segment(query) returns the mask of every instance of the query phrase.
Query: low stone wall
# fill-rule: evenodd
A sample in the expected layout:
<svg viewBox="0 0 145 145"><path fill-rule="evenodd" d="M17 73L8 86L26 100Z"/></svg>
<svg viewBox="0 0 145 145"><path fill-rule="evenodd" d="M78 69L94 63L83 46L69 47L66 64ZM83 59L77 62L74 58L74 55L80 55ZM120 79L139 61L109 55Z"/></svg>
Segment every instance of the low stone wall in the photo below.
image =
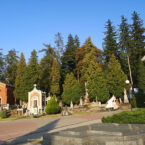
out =
<svg viewBox="0 0 145 145"><path fill-rule="evenodd" d="M43 136L43 144L46 145L145 145L145 125L135 124L111 124L94 124L92 125L84 126L71 129L64 130L59 132L47 134Z"/></svg>

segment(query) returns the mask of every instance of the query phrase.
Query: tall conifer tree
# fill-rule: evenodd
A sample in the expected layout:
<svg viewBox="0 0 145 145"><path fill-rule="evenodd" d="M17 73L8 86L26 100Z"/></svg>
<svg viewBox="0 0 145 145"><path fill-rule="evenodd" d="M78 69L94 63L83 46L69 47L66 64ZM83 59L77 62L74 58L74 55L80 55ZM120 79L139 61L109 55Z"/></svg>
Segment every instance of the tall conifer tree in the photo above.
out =
<svg viewBox="0 0 145 145"><path fill-rule="evenodd" d="M119 36L119 60L119 61L121 65L123 70L128 76L129 78L129 66L127 58L128 56L130 59L131 55L131 40L130 31L130 27L129 29L130 25L127 23L127 19L123 16L122 15L121 20L122 21L119 28L120 33Z"/></svg>
<svg viewBox="0 0 145 145"><path fill-rule="evenodd" d="M107 80L109 92L112 95L114 95L118 98L122 98L123 96L123 95L125 84L126 79L127 81L127 77L124 73L121 68L121 66L118 61L115 57L116 56L112 55L108 64L108 66L109 72L107 76Z"/></svg>
<svg viewBox="0 0 145 145"><path fill-rule="evenodd" d="M26 68L23 76L20 83L21 83L22 87L22 91L21 92L20 97L23 101L27 101L28 99L28 92L32 90L34 86L34 84L38 84L39 80L39 69L37 57L37 53L36 50L34 50L31 52L31 56L27 67Z"/></svg>
<svg viewBox="0 0 145 145"><path fill-rule="evenodd" d="M17 72L15 84L15 96L16 98L21 100L21 91L23 90L22 86L23 86L22 82L23 84L22 78L24 74L26 68L26 64L25 59L23 54L22 52L17 66L17 71L15 72Z"/></svg>
<svg viewBox="0 0 145 145"><path fill-rule="evenodd" d="M133 76L134 83L135 87L137 83L137 74L138 62L138 58L144 56L145 54L145 34L144 36L145 28L143 26L143 21L140 19L139 14L138 14L135 12L133 12L132 16L133 24L131 26L131 34L132 42L131 57L132 72Z"/></svg>
<svg viewBox="0 0 145 145"><path fill-rule="evenodd" d="M53 47L50 46L52 45L45 45L46 48L45 48L39 51L41 52L45 52L45 54L43 58L41 59L40 64L40 68L39 72L40 74L39 85L40 89L48 93L50 92L50 86L51 80L50 75L53 62L53 61L56 57L56 53Z"/></svg>
<svg viewBox="0 0 145 145"><path fill-rule="evenodd" d="M63 90L62 99L64 103L70 105L71 101L76 104L78 104L81 96L82 96L82 91L80 85L74 76L73 73L69 73L71 74L67 74L63 85Z"/></svg>
<svg viewBox="0 0 145 145"><path fill-rule="evenodd" d="M137 71L137 79L138 85L137 86L140 90L145 91L145 65L143 61L142 62L141 57L139 57L139 63Z"/></svg>
<svg viewBox="0 0 145 145"><path fill-rule="evenodd" d="M75 71L76 63L75 57L76 53L76 46L77 44L75 43L73 38L71 34L68 36L68 41L67 43L65 53L64 51L63 55L61 59L62 65L61 69L62 71L62 75L65 79L65 75L68 73L73 72Z"/></svg>
<svg viewBox="0 0 145 145"><path fill-rule="evenodd" d="M4 68L5 62L4 64L4 59L3 55L1 51L3 50L1 48L0 51L0 80L1 82L5 81L4 76Z"/></svg>
<svg viewBox="0 0 145 145"><path fill-rule="evenodd" d="M10 84L14 86L15 84L16 74L18 59L18 57L16 53L17 53L15 49L11 50L10 50L6 56L5 60L6 64L5 76L6 78L6 83Z"/></svg>
<svg viewBox="0 0 145 145"><path fill-rule="evenodd" d="M106 30L107 29L105 33L104 32L105 36L103 44L104 54L105 58L105 62L107 62L108 64L109 60L109 59L112 54L116 56L117 57L118 46L117 41L117 36L114 26L112 26L112 24L111 20L108 20L106 25L105 26Z"/></svg>
<svg viewBox="0 0 145 145"><path fill-rule="evenodd" d="M50 75L51 79L51 83L50 92L54 95L56 96L60 94L60 68L59 64L57 60L54 60L53 63L51 70L51 74Z"/></svg>

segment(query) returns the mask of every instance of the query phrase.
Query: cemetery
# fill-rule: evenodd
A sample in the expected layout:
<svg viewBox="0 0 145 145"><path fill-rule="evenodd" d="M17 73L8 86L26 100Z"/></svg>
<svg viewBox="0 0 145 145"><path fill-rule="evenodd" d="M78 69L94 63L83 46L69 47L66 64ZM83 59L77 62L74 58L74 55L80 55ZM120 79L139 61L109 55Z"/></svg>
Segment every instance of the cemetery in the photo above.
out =
<svg viewBox="0 0 145 145"><path fill-rule="evenodd" d="M136 2L121 1L115 2L106 0L98 1L69 1L57 0L54 2L33 0L29 2L16 1L10 2L10 0L6 3L2 1L0 10L2 15L0 25L1 31L0 40L0 145L31 144L29 141L35 141L39 140L41 144L48 145L145 145L145 26L143 22L145 18L144 8L145 2L140 0ZM63 30L63 33L58 32ZM125 17L122 12L126 15ZM79 37L76 32L80 35Z"/></svg>

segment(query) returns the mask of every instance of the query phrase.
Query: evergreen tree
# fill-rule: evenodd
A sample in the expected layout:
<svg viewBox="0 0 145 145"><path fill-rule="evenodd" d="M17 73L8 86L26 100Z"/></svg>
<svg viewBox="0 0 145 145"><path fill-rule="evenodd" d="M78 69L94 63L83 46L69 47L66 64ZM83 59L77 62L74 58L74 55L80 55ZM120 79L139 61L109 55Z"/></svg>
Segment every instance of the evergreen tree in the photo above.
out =
<svg viewBox="0 0 145 145"><path fill-rule="evenodd" d="M140 57L139 56L139 61L138 70L137 79L138 83L138 87L140 90L145 91L145 65L143 61L142 61Z"/></svg>
<svg viewBox="0 0 145 145"><path fill-rule="evenodd" d="M56 96L60 94L60 68L59 64L57 60L54 60L53 63L50 76L51 78L51 85L50 92L54 95Z"/></svg>
<svg viewBox="0 0 145 145"><path fill-rule="evenodd" d="M23 90L21 82L22 83L24 82L21 81L24 74L26 68L26 64L25 59L23 54L22 52L17 66L17 71L15 72L17 72L15 84L15 96L16 98L21 100L21 93L22 95L21 91Z"/></svg>
<svg viewBox="0 0 145 145"><path fill-rule="evenodd" d="M5 65L3 56L2 52L0 52L0 81L2 81L3 83L4 79L4 65ZM0 49L0 51L2 51L2 49Z"/></svg>
<svg viewBox="0 0 145 145"><path fill-rule="evenodd" d="M74 41L74 40L71 34L68 36L68 41L67 43L65 53L64 51L63 55L61 59L62 65L61 69L62 71L62 75L65 79L65 76L67 73L74 72L76 64L75 56L76 54L76 47Z"/></svg>
<svg viewBox="0 0 145 145"><path fill-rule="evenodd" d="M61 35L62 34L58 32L55 36L56 52L56 53L58 57L59 63L60 61L60 59L63 54L64 50L64 46L63 39Z"/></svg>
<svg viewBox="0 0 145 145"><path fill-rule="evenodd" d="M133 12L132 16L133 24L131 26L131 34L132 42L131 57L131 62L130 60L131 64L133 77L134 82L134 86L136 86L137 82L137 71L138 63L138 59L141 55L142 58L145 54L145 34L144 36L145 28L143 26L143 22L139 17L139 15L135 12Z"/></svg>
<svg viewBox="0 0 145 145"><path fill-rule="evenodd" d="M102 62L102 57L101 50L97 49L92 42L90 37L86 40L85 47L85 54L83 59L82 62L83 63L81 69L81 76L83 80L83 81L87 81L87 77L85 76L87 76L86 72L89 67L90 63L92 60L96 63L97 63L101 64Z"/></svg>
<svg viewBox="0 0 145 145"><path fill-rule="evenodd" d="M79 37L76 35L75 35L74 40L74 45L76 46L76 50L79 46L80 48L80 44Z"/></svg>
<svg viewBox="0 0 145 145"><path fill-rule="evenodd" d="M83 65L83 60L86 54L86 52L85 45L81 46L83 47L78 47L76 51L76 66L77 78L78 82L80 82L81 72Z"/></svg>
<svg viewBox="0 0 145 145"><path fill-rule="evenodd" d="M108 20L106 25L105 28L107 29L105 33L104 34L106 35L104 39L103 48L104 50L105 62L107 62L108 64L110 56L113 54L117 57L118 46L117 41L117 36L114 26L112 26L112 22L109 20Z"/></svg>
<svg viewBox="0 0 145 145"><path fill-rule="evenodd" d="M97 63L92 59L90 62L89 66L86 72L87 76L87 85L89 97L91 100L95 100L97 96L97 100L104 103L105 102L109 99L109 92L107 88L107 81L106 81L104 76L105 76L103 71L100 65Z"/></svg>
<svg viewBox="0 0 145 145"><path fill-rule="evenodd" d="M71 74L67 74L64 82L63 89L62 99L65 104L69 105L71 102L72 101L74 103L78 104L81 96L82 95L82 91L80 85L76 79L75 78L73 74L74 73L69 73Z"/></svg>
<svg viewBox="0 0 145 145"><path fill-rule="evenodd" d="M31 54L31 55L28 65L25 70L24 75L23 75L21 80L20 81L21 86L22 90L20 94L19 93L19 97L24 101L27 101L28 99L28 92L30 92L33 88L34 84L38 84L39 80L39 69L37 57L37 53L34 49Z"/></svg>
<svg viewBox="0 0 145 145"><path fill-rule="evenodd" d="M43 58L41 59L40 64L40 68L39 75L40 73L39 85L40 89L48 93L49 91L50 93L50 86L51 80L50 75L53 62L53 61L56 57L56 54L54 48L53 48L49 45L45 45L46 48L41 50L40 52L45 52L45 54Z"/></svg>
<svg viewBox="0 0 145 145"><path fill-rule="evenodd" d="M129 66L127 58L128 56L130 59L131 44L131 43L130 28L129 30L130 25L127 23L127 19L123 16L121 18L122 21L119 28L120 33L119 38L119 49L120 47L119 56L119 61L121 65L123 70L128 76L129 78L129 73L128 64Z"/></svg>
<svg viewBox="0 0 145 145"><path fill-rule="evenodd" d="M111 95L115 95L118 98L122 98L123 96L124 89L125 85L125 81L127 80L127 77L122 70L120 65L118 61L115 57L116 56L112 55L109 62L108 66L109 72L107 78L107 80L109 92Z"/></svg>
<svg viewBox="0 0 145 145"><path fill-rule="evenodd" d="M5 60L6 64L5 76L6 78L6 83L10 84L14 86L15 84L16 74L18 59L18 55L17 57L16 50L15 49L8 51L8 55L7 53Z"/></svg>

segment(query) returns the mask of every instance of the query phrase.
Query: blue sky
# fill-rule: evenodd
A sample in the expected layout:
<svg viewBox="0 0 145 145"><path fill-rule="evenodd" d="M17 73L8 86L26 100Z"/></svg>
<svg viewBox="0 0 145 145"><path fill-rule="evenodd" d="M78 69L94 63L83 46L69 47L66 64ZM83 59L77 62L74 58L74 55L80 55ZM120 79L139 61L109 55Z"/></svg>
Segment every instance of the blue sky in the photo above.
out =
<svg viewBox="0 0 145 145"><path fill-rule="evenodd" d="M103 32L105 31L104 25L109 18L112 21L114 26L117 28L120 23L121 15L124 15L128 20L131 24L131 13L135 10L145 22L145 0L0 0L0 48L3 48L3 53L6 54L11 49L15 48L19 52L18 55L20 55L20 52L23 52L27 60L30 56L31 51L34 49L39 50L43 48L43 43L50 44L54 47L54 35L59 31L62 35L66 44L68 34L72 33L73 35L77 34L80 39L82 45L88 36L91 36L93 42L98 48L102 49L102 44L104 36ZM39 53L39 60L42 56Z"/></svg>

